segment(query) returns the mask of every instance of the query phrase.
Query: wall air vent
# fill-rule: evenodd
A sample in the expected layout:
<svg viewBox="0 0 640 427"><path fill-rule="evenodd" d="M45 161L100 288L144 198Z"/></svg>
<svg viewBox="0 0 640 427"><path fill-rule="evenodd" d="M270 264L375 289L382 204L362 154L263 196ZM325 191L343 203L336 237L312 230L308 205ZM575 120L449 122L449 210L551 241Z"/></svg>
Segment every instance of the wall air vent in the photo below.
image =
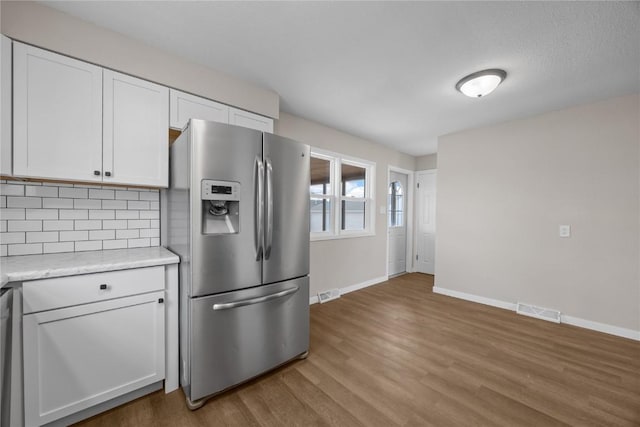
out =
<svg viewBox="0 0 640 427"><path fill-rule="evenodd" d="M528 304L518 302L516 308L516 313L523 315L537 318L557 323L561 323L561 314L559 311L545 308L538 307Z"/></svg>
<svg viewBox="0 0 640 427"><path fill-rule="evenodd" d="M335 299L340 298L340 289L335 288L337 289L333 289L326 291L318 293L318 299L320 303L324 303Z"/></svg>

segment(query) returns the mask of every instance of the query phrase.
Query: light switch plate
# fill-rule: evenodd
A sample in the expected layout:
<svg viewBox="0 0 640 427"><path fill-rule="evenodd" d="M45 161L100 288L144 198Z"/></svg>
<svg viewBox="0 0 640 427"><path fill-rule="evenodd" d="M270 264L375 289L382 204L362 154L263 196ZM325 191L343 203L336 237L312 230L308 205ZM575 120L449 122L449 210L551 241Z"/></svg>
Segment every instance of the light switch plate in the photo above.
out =
<svg viewBox="0 0 640 427"><path fill-rule="evenodd" d="M570 225L559 225L559 237L566 238L570 237L571 235L571 229Z"/></svg>

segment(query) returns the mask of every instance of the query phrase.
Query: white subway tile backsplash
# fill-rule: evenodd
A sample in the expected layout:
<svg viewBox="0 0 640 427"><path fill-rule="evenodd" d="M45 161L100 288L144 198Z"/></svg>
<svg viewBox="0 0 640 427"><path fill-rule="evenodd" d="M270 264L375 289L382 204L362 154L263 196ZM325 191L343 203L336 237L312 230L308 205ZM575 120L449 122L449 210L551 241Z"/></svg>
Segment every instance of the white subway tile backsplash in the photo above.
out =
<svg viewBox="0 0 640 427"><path fill-rule="evenodd" d="M116 190L115 193L115 198L118 200L139 200L139 191L120 190Z"/></svg>
<svg viewBox="0 0 640 427"><path fill-rule="evenodd" d="M116 230L116 239L126 239L139 238L140 236L140 230L136 229L130 229L125 230Z"/></svg>
<svg viewBox="0 0 640 427"><path fill-rule="evenodd" d="M117 210L115 214L116 215L116 219L140 219L140 212L136 210Z"/></svg>
<svg viewBox="0 0 640 427"><path fill-rule="evenodd" d="M82 251L101 250L102 248L102 241L98 240L99 241L79 241L75 242L75 251L77 252Z"/></svg>
<svg viewBox="0 0 640 427"><path fill-rule="evenodd" d="M160 230L158 229L140 229L140 233L139 237L143 238L146 237L153 238L160 237Z"/></svg>
<svg viewBox="0 0 640 427"><path fill-rule="evenodd" d="M141 238L139 239L129 239L128 242L128 248L143 247L147 247L151 246L150 239L148 238Z"/></svg>
<svg viewBox="0 0 640 427"><path fill-rule="evenodd" d="M128 228L150 228L150 221L148 220L128 220Z"/></svg>
<svg viewBox="0 0 640 427"><path fill-rule="evenodd" d="M26 243L32 243L53 242L58 242L59 239L57 231L48 231L44 232L26 232Z"/></svg>
<svg viewBox="0 0 640 427"><path fill-rule="evenodd" d="M7 196L24 196L24 185L8 184L0 184L0 194Z"/></svg>
<svg viewBox="0 0 640 427"><path fill-rule="evenodd" d="M115 197L115 192L114 190L104 189L90 189L89 192L89 198L92 199L114 199Z"/></svg>
<svg viewBox="0 0 640 427"><path fill-rule="evenodd" d="M160 246L160 214L159 191L139 188L124 188L112 186L6 181L0 180L0 256L66 252L156 246Z"/></svg>
<svg viewBox="0 0 640 427"><path fill-rule="evenodd" d="M7 228L9 232L20 231L42 231L43 227L43 222L38 220L9 220Z"/></svg>
<svg viewBox="0 0 640 427"><path fill-rule="evenodd" d="M102 229L102 221L98 220L76 220L74 229L77 230L97 230Z"/></svg>
<svg viewBox="0 0 640 427"><path fill-rule="evenodd" d="M81 198L85 199L88 198L88 188L59 188L59 197L64 198Z"/></svg>
<svg viewBox="0 0 640 427"><path fill-rule="evenodd" d="M85 220L88 219L88 210L76 209L60 209L59 212L59 219L81 219Z"/></svg>
<svg viewBox="0 0 640 427"><path fill-rule="evenodd" d="M4 232L0 234L0 244L14 244L25 243L25 232Z"/></svg>
<svg viewBox="0 0 640 427"><path fill-rule="evenodd" d="M102 228L105 229L127 229L127 220L103 220L102 223Z"/></svg>
<svg viewBox="0 0 640 427"><path fill-rule="evenodd" d="M58 209L26 209L26 220L33 220L58 219Z"/></svg>
<svg viewBox="0 0 640 427"><path fill-rule="evenodd" d="M89 240L107 240L114 239L115 237L115 230L92 230L94 231L89 231Z"/></svg>
<svg viewBox="0 0 640 427"><path fill-rule="evenodd" d="M127 248L127 240L104 240L103 243L103 249L105 250L112 249L116 249Z"/></svg>
<svg viewBox="0 0 640 427"><path fill-rule="evenodd" d="M50 208L69 209L73 208L73 199L55 198L43 198L43 208Z"/></svg>
<svg viewBox="0 0 640 427"><path fill-rule="evenodd" d="M67 230L74 230L74 221L70 220L56 220L58 221L50 220L42 221L42 228L44 231Z"/></svg>
<svg viewBox="0 0 640 427"><path fill-rule="evenodd" d="M90 210L89 213L89 219L97 219L95 220L102 219L115 219L115 211L113 210Z"/></svg>
<svg viewBox="0 0 640 427"><path fill-rule="evenodd" d="M88 231L60 231L59 236L59 240L62 241L83 241L88 240Z"/></svg>
<svg viewBox="0 0 640 427"><path fill-rule="evenodd" d="M0 208L0 219L7 220L16 220L25 219L25 208Z"/></svg>
<svg viewBox="0 0 640 427"><path fill-rule="evenodd" d="M25 196L46 197L57 198L59 194L58 187L47 186L43 186L27 185L25 188Z"/></svg>
<svg viewBox="0 0 640 427"><path fill-rule="evenodd" d="M150 202L148 201L128 201L128 209L131 210L137 209L138 210L148 210L150 206Z"/></svg>
<svg viewBox="0 0 640 427"><path fill-rule="evenodd" d="M119 210L121 209L126 210L127 208L127 201L125 200L102 200L102 209L110 209Z"/></svg>
<svg viewBox="0 0 640 427"><path fill-rule="evenodd" d="M12 244L8 245L8 256L18 255L41 254L43 253L43 248L42 243L34 243L30 244Z"/></svg>
<svg viewBox="0 0 640 427"><path fill-rule="evenodd" d="M141 200L154 201L158 201L159 199L159 191L141 191L139 195L139 199Z"/></svg>
<svg viewBox="0 0 640 427"><path fill-rule="evenodd" d="M102 202L101 200L93 199L75 199L73 207L76 209L101 209L102 207Z"/></svg>
<svg viewBox="0 0 640 427"><path fill-rule="evenodd" d="M159 219L159 211L153 211L150 210L146 211L140 211L140 219Z"/></svg>
<svg viewBox="0 0 640 427"><path fill-rule="evenodd" d="M67 241L69 242L47 243L43 243L43 252L46 253L73 252L74 250L74 241Z"/></svg>
<svg viewBox="0 0 640 427"><path fill-rule="evenodd" d="M11 196L7 196L7 208L42 208L42 199L38 197L27 197Z"/></svg>

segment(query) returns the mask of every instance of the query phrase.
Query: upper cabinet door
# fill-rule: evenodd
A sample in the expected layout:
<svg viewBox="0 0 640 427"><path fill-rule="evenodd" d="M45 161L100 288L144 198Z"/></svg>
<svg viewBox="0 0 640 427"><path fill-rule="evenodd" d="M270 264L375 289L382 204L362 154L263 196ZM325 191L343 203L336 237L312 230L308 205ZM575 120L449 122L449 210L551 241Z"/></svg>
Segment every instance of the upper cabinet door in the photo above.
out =
<svg viewBox="0 0 640 427"><path fill-rule="evenodd" d="M273 133L273 119L238 109L230 107L229 114L229 124L245 127L265 132Z"/></svg>
<svg viewBox="0 0 640 427"><path fill-rule="evenodd" d="M168 88L146 81L108 70L104 70L104 129L103 152L104 183L130 184L145 186L168 187L168 154L169 146L168 139L169 97Z"/></svg>
<svg viewBox="0 0 640 427"><path fill-rule="evenodd" d="M203 98L172 89L170 91L170 127L177 129L182 130L191 118L224 123L229 124L229 107L225 105Z"/></svg>
<svg viewBox="0 0 640 427"><path fill-rule="evenodd" d="M102 181L102 69L96 66L16 42L13 45L13 99L14 103L13 120L14 141L13 148L13 173L17 176L89 181Z"/></svg>
<svg viewBox="0 0 640 427"><path fill-rule="evenodd" d="M12 116L11 105L12 91L11 84L12 62L11 54L12 44L10 39L3 35L0 35L0 175L11 175L12 161L12 145L11 136Z"/></svg>

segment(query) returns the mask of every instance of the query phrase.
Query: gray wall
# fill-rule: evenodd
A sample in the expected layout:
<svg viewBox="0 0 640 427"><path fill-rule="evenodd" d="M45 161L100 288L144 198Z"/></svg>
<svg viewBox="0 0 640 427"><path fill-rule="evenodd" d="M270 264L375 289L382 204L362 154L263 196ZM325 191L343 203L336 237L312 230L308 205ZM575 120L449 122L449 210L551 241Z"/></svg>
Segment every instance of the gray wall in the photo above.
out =
<svg viewBox="0 0 640 427"><path fill-rule="evenodd" d="M281 112L280 120L276 122L274 133L306 143L314 147L371 161L376 163L375 209L376 213L375 228L376 236L346 238L311 242L311 295L324 290L355 285L385 276L387 264L386 251L387 240L386 225L386 214L380 214L380 207L384 207L386 213L387 169L389 165L411 170L415 169L415 159L411 156L393 150L387 147L343 133L331 128Z"/></svg>
<svg viewBox="0 0 640 427"><path fill-rule="evenodd" d="M421 156L416 158L416 165L415 170L417 171L428 170L437 168L437 153Z"/></svg>
<svg viewBox="0 0 640 427"><path fill-rule="evenodd" d="M259 114L275 118L279 117L279 97L277 93L264 89L223 73L186 60L95 25L42 5L30 2L1 1L0 5L1 15L1 32L11 38L142 78L164 85L192 93Z"/></svg>
<svg viewBox="0 0 640 427"><path fill-rule="evenodd" d="M639 98L637 94L545 114L530 118L439 137L436 286L452 290L513 303L523 302L559 310L566 315L640 332L639 223L640 172L639 163ZM559 224L571 224L571 238L558 238Z"/></svg>

